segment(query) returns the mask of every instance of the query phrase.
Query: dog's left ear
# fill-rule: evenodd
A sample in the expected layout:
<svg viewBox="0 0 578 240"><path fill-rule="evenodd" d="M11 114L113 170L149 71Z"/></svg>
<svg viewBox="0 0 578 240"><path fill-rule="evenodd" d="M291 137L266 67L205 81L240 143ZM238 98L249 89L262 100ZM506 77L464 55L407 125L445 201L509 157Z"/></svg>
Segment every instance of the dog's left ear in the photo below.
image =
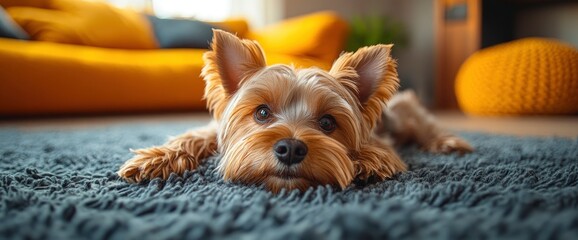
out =
<svg viewBox="0 0 578 240"><path fill-rule="evenodd" d="M379 119L384 105L395 93L399 86L399 81L396 67L397 67L396 61L389 56L393 45L385 45L381 44L362 48L353 53L344 53L335 61L329 73L334 76L341 84L353 93L357 95L358 99L361 104L363 113L366 120L370 122L370 126L373 127Z"/></svg>
<svg viewBox="0 0 578 240"><path fill-rule="evenodd" d="M396 63L390 56L391 49L393 45L385 45L381 44L362 48L353 53L344 53L335 61L330 71L331 74L341 81L353 81L357 88L356 92L359 100L363 105L369 102L372 97L376 97L385 102L396 92L399 85L399 81L397 76Z"/></svg>

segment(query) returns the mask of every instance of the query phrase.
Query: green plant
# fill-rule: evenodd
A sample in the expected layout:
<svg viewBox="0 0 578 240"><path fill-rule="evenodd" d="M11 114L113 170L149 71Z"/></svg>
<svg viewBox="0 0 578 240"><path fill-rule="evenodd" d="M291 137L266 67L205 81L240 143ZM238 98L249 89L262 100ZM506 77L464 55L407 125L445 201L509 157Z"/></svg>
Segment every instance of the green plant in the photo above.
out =
<svg viewBox="0 0 578 240"><path fill-rule="evenodd" d="M350 22L350 32L346 47L346 51L354 51L361 47L383 43L384 44L388 44L392 43L395 44L395 49L406 46L408 41L406 32L403 25L387 16L372 15L370 16L354 16Z"/></svg>

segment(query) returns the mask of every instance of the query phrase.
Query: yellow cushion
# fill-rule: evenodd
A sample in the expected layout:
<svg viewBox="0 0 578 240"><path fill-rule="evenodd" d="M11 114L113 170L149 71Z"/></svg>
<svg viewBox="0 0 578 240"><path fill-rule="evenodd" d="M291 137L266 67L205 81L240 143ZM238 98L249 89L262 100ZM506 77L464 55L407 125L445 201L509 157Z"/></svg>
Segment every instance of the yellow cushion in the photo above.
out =
<svg viewBox="0 0 578 240"><path fill-rule="evenodd" d="M50 0L47 8L23 7L11 7L6 10L11 16L34 40L101 47L131 49L152 49L157 47L153 31L146 17L132 11L119 9L101 2L92 2L77 0Z"/></svg>
<svg viewBox="0 0 578 240"><path fill-rule="evenodd" d="M456 93L459 105L464 112L475 115L515 115L538 114L570 114L578 112L578 50L571 46L555 40L538 38L527 38L498 45L481 50L469 57L461 67L458 73L456 81Z"/></svg>
<svg viewBox="0 0 578 240"><path fill-rule="evenodd" d="M277 24L272 25L261 30L253 31L248 34L247 37L258 41L262 47L268 51L284 54L302 56L307 56L321 59L325 61L334 61L339 55L343 49L343 45L347 34L348 24L333 12L319 12L285 20Z"/></svg>

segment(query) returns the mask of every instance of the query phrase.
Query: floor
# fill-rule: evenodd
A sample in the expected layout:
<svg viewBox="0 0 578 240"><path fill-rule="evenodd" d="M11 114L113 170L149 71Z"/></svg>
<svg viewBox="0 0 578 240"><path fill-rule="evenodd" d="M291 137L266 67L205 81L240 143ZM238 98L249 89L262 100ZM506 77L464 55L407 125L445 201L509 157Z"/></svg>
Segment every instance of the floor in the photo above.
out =
<svg viewBox="0 0 578 240"><path fill-rule="evenodd" d="M470 131L523 136L553 136L570 137L574 138L578 137L578 115L566 116L538 116L516 117L478 117L468 116L456 111L450 112L436 112L435 114L441 126L449 129L463 131Z"/></svg>
<svg viewBox="0 0 578 240"><path fill-rule="evenodd" d="M456 111L450 111L446 112L435 112L434 114L442 127L455 131L470 131L523 136L555 136L570 137L574 138L578 137L578 116L544 116L522 117L470 117ZM72 129L96 127L122 123L165 123L187 121L210 121L210 116L206 113L202 112L200 113L177 113L145 115L106 116L90 117L47 118L37 119L22 119L0 120L0 128L5 127L17 128L29 131L42 130L51 130Z"/></svg>

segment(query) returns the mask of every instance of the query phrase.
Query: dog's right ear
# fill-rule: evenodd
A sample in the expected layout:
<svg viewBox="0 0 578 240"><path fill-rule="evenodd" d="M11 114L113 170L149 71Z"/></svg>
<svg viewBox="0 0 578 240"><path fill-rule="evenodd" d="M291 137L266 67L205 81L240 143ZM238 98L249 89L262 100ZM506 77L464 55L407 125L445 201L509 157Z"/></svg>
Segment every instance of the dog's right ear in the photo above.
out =
<svg viewBox="0 0 578 240"><path fill-rule="evenodd" d="M206 52L203 56L205 63L202 73L206 83L205 90L205 96L209 110L212 111L215 117L219 118L226 105L228 98L236 92L246 79L265 67L266 63L263 51L257 42L239 38L232 34L221 30L213 29L213 39L211 45L212 51Z"/></svg>

